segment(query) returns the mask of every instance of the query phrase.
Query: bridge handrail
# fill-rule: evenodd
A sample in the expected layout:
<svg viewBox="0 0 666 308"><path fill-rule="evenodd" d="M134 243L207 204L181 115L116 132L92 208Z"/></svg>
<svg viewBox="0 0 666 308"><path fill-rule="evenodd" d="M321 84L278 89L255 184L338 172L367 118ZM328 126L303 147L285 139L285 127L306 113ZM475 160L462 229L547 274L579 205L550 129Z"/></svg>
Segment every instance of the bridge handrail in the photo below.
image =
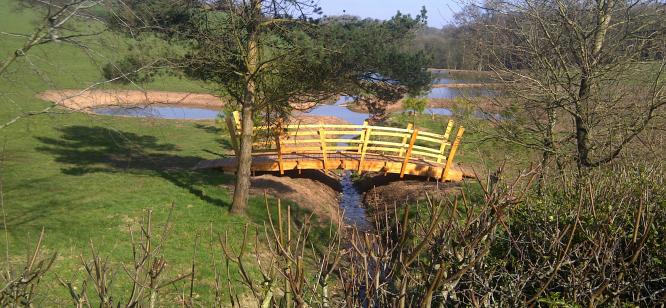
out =
<svg viewBox="0 0 666 308"><path fill-rule="evenodd" d="M385 155L388 151L391 156L404 159L401 178L404 174L404 168L409 161L414 158L432 163L446 163L442 176L444 180L464 132L464 127L459 127L453 141L449 140L454 126L454 121L450 119L443 134L421 131L409 123L406 128L400 128L369 125L366 121L363 125L341 124L291 124L282 127L278 135L274 131L276 127L262 126L254 127L255 141L253 145L253 153L276 154L280 165L280 170L282 174L282 156L286 154L321 154L325 165L328 155L334 153L360 154L359 172L367 153ZM232 137L232 145L237 155L239 151L239 139L241 126L239 113L236 111L226 116L227 126ZM359 139L346 139L339 136L352 136Z"/></svg>

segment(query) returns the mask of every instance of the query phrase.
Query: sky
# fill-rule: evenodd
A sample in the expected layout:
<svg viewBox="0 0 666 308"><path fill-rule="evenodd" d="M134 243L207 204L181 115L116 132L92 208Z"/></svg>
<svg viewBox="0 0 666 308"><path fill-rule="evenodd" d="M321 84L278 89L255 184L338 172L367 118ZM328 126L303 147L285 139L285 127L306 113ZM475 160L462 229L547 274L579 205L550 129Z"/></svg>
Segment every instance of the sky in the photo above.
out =
<svg viewBox="0 0 666 308"><path fill-rule="evenodd" d="M398 10L405 14L409 13L413 16L419 13L422 6L425 6L428 12L428 23L430 27L440 28L451 21L454 13L458 6L455 0L319 0L319 4L322 8L324 14L329 16L346 14L379 19L387 19L393 16Z"/></svg>

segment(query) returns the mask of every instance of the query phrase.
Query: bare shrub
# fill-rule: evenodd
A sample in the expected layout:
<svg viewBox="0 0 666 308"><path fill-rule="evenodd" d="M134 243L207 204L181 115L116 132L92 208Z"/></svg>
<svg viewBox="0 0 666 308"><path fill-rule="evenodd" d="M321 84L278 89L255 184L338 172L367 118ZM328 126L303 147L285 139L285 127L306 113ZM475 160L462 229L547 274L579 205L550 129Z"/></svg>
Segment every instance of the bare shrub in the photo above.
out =
<svg viewBox="0 0 666 308"><path fill-rule="evenodd" d="M132 263L115 263L102 256L91 243L91 257L81 258L85 279L78 284L60 280L76 307L158 306L176 301L178 305L246 306L251 302L261 307L344 307L521 306L617 306L630 305L653 306L666 303L666 237L666 190L663 165L626 164L595 170L584 186L574 182L568 190L558 185L543 187L542 193L535 193L533 181L539 171L525 172L512 182L503 182L500 176L484 185L478 180L476 193L465 190L459 195L435 200L426 195L425 202L400 206L388 206L374 218L374 229L364 231L332 225L325 240L315 234L323 231L311 218L292 215L291 208L265 201L268 219L263 226L246 226L241 247L231 246L228 233L214 235L211 228L211 264L215 278L211 297L194 300L195 263L193 258L191 270L181 274L171 273L163 253L164 244L173 225L169 218L160 234L155 233L150 210L142 221L139 234L131 234ZM24 270L4 273L5 286L0 293L1 303L6 306L32 305L42 289L37 288L56 256L40 258L43 233ZM128 287L112 286L119 274L129 279Z"/></svg>
<svg viewBox="0 0 666 308"><path fill-rule="evenodd" d="M162 291L185 279L190 279L190 291L179 297L183 306L193 306L193 301L194 261L191 272L175 275L175 277L167 277L167 261L163 253L164 245L172 228L172 208L161 234L155 234L152 218L152 211L148 210L145 217L140 224L138 237L130 228L131 237L130 241L131 245L132 260L130 264L121 264L122 271L130 280L130 287L125 290L117 290L118 294L114 294L112 287L116 274L120 271L119 266L114 264L108 258L102 258L91 241L90 246L92 260L87 261L82 255L81 262L85 272L85 278L79 287L75 287L73 282L59 281L68 290L74 305L78 307L92 307L93 303L97 302L99 307L153 307L158 306L172 293ZM92 291L87 290L92 286ZM96 297L93 301L92 296Z"/></svg>
<svg viewBox="0 0 666 308"><path fill-rule="evenodd" d="M38 288L44 277L55 261L57 254L54 253L49 256L44 257L41 252L44 236L44 230L42 229L33 253L28 255L24 268L20 270L12 269L7 263L7 268L4 269L1 276L3 286L0 290L0 306L5 307L32 307L38 294L41 290Z"/></svg>

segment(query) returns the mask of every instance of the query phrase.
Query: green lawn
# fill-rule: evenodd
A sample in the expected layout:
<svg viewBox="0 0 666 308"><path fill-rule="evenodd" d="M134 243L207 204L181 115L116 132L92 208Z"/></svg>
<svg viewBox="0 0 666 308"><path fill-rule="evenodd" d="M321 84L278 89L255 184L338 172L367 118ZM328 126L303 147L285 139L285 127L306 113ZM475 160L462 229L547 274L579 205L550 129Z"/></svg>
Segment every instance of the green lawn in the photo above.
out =
<svg viewBox="0 0 666 308"><path fill-rule="evenodd" d="M464 166L475 171L481 175L485 175L496 170L506 161L507 166L512 167L504 169L516 172L529 166L530 159L534 154L522 147L495 139L489 139L486 132L492 129L491 124L484 120L477 119L473 116L458 116L428 115L417 115L415 126L421 130L443 134L450 119L454 120L455 125L450 140L454 139L456 131L461 125L466 128L459 148L454 159L456 163L460 162ZM402 112L392 113L388 125L399 127L406 127L407 123L415 122L413 117ZM507 176L513 176L513 172Z"/></svg>
<svg viewBox="0 0 666 308"><path fill-rule="evenodd" d="M2 131L3 155L2 177L10 255L13 262L22 263L26 250L33 245L42 226L46 234L44 245L46 251L59 253L60 257L51 275L68 278L79 267L78 254L89 255L88 243L91 239L103 255L110 255L113 261L127 261L130 257L128 227L137 223L146 209L153 209L156 226L164 223L172 203L175 207L174 214L175 225L165 250L173 273L186 270L193 254L193 241L199 235L209 239L209 227L215 235L228 231L233 245L237 246L240 242L243 228L246 223L261 225L266 217L262 198L252 198L248 217L229 216L230 193L219 185L232 183L233 177L216 171L198 172L188 170L198 161L217 157L222 150L219 133L212 122L173 121L108 117L79 114L31 117ZM198 293L208 294L212 278L209 251L205 250L198 254L202 282L198 286ZM5 242L1 240L0 249L5 250Z"/></svg>
<svg viewBox="0 0 666 308"><path fill-rule="evenodd" d="M198 235L204 238L201 247L208 247L209 229L215 234L228 232L232 245L239 246L245 223L261 225L266 217L262 197L252 198L247 217L235 217L228 214L231 193L221 185L232 183L234 177L213 171L196 172L189 169L201 160L214 158L229 152L228 140L213 121L185 121L142 119L91 115L56 109L46 114L28 115L51 105L34 97L46 89L84 88L103 80L99 69L110 61L116 60L126 53L131 42L109 32L97 38L84 40L88 50L64 44L49 44L37 47L14 64L0 80L0 125L18 116L26 116L9 127L0 130L0 177L7 223L4 229L9 243L0 233L0 249L8 251L12 265L20 265L43 227L46 234L44 245L46 252L58 252L59 257L43 288L53 301L60 302L67 300L66 290L56 284L56 277L79 280L83 277L78 256L90 257L88 243L92 240L98 250L116 264L117 274L116 290L122 290L128 281L117 263L131 259L128 227L137 223L147 209L153 209L155 225L159 226L164 223L172 203L174 207L175 226L165 248L171 276L187 270L192 259L194 242ZM473 126L468 128L457 160L480 165L505 152L503 145L490 143L477 144L478 136ZM30 33L37 15L29 10L15 11L13 0L0 0L0 32ZM180 91L212 91L206 84L172 76L160 76L153 82L140 86L146 89ZM209 301L213 278L210 250L201 248L196 257L198 265L196 291ZM22 44L22 38L0 35L0 60L7 56ZM420 116L416 125L432 131L442 131L447 117ZM394 125L405 126L407 118L394 114ZM102 87L131 88L137 86L112 84Z"/></svg>
<svg viewBox="0 0 666 308"><path fill-rule="evenodd" d="M42 289L45 295L54 296L49 301L62 302L68 300L66 290L56 283L56 277L79 280L83 277L78 256L82 254L89 259L89 241L116 265L116 281L113 286L119 291L129 282L117 263L131 258L129 225L135 228L147 209L154 210L154 225L162 226L173 203L175 226L165 248L170 277L189 269L195 239L199 236L204 239L196 257L198 266L196 293L210 296L213 277L209 244L211 227L215 235L228 232L233 246L239 246L245 224L262 225L266 217L263 198L252 198L247 217L231 216L228 211L232 194L223 185L233 182L233 176L214 171L199 172L190 170L199 160L215 158L229 152L228 140L213 121L186 121L143 119L92 115L56 109L46 114L27 115L51 105L36 98L36 94L47 89L84 88L103 79L99 68L112 59L122 55L127 45L126 40L108 33L98 38L85 40L91 50L60 44L50 44L37 47L13 65L10 71L0 79L0 125L20 115L26 116L14 124L0 130L0 175L7 224L1 231L7 234L8 244L0 233L0 251L9 251L10 263L19 268L24 262L27 250L33 246L42 227L46 235L44 243L45 252L57 252L59 256ZM14 11L14 1L0 0L0 31L29 33L36 18L35 13L29 10ZM207 91L203 83L175 77L161 77L144 87L148 89L179 91ZM4 58L23 43L21 38L0 35L0 60ZM105 85L120 88L132 87L124 85ZM216 259L220 260L219 246ZM116 296L127 296L126 291Z"/></svg>

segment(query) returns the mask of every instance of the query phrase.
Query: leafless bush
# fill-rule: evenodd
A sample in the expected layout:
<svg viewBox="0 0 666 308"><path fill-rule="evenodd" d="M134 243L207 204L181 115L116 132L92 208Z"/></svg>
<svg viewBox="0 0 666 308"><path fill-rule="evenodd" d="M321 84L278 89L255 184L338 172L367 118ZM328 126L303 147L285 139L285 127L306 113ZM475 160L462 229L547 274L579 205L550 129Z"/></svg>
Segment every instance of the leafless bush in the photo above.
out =
<svg viewBox="0 0 666 308"><path fill-rule="evenodd" d="M12 270L8 263L2 274L2 288L0 291L0 306L5 307L31 307L35 304L35 299L40 289L38 289L46 272L51 268L58 254L54 253L46 257L42 256L42 247L44 236L43 228L34 250L32 254L28 255L25 266L22 270Z"/></svg>
<svg viewBox="0 0 666 308"><path fill-rule="evenodd" d="M176 301L178 305L247 306L250 301L261 307L329 307L496 306L543 306L556 305L619 306L630 304L653 306L666 302L666 252L663 248L666 231L666 187L663 165L636 164L612 167L593 173L582 190L578 183L566 190L560 186L546 187L539 195L532 189L536 171L525 172L513 182L491 181L476 191L465 191L448 199L434 200L427 195L425 203L388 207L374 218L374 228L364 233L353 228L331 227L325 241L314 235L321 227L312 223L310 216L298 217L278 202L275 207L266 199L267 220L263 226L246 226L242 243L239 247L232 245L228 234L210 234L211 264L215 277L211 296L195 300L195 260L185 274L172 274L163 253L165 242L173 225L170 217L159 235L155 233L150 210L142 222L139 234L131 233L132 263L118 264L105 257L91 244L91 257L81 257L85 279L78 283L61 280L76 307L157 306ZM40 258L43 232L23 271L2 273L5 282L0 294L2 306L21 306L34 304L39 285L56 256ZM121 274L130 282L126 287L113 285Z"/></svg>
<svg viewBox="0 0 666 308"><path fill-rule="evenodd" d="M270 250L268 256L255 246L254 257L247 251L248 233L239 252L232 252L225 238L221 242L226 260L237 265L240 270L241 281L252 293L261 307L293 306L395 306L404 307L418 305L429 307L433 305L461 301L457 292L462 278L482 264L492 247L498 227L507 224L505 213L518 204L531 180L515 182L506 186L496 185L484 191L483 206L475 205L467 198L434 201L429 198L425 204L383 211L384 216L375 218L376 229L365 233L354 229L344 233L337 228L327 243L316 243L309 238L312 228L309 217L297 225L292 220L288 210L285 218L279 202L276 222L270 219L262 232L255 232L255 242L266 241ZM247 262L253 262L261 268L261 277L254 277L247 272ZM532 178L532 172L525 177ZM267 211L271 211L266 201Z"/></svg>
<svg viewBox="0 0 666 308"><path fill-rule="evenodd" d="M526 199L522 206L517 207L507 228L497 234L498 239L483 267L463 278L461 293L469 295L464 302L474 304L472 295L487 299L493 305L554 305L621 306L628 303L649 306L664 303L666 279L663 224L666 215L663 167L632 166L628 167L618 167L592 175L585 188L568 195L561 187L549 187L545 197L533 196Z"/></svg>
<svg viewBox="0 0 666 308"><path fill-rule="evenodd" d="M307 243L311 226L307 222L296 228L288 217L279 217L276 225L271 221L262 234L272 247L269 258L256 251L253 260L262 266L262 280L243 274L243 280L264 308L292 304L296 306L419 306L427 307L445 305L489 306L561 305L616 306L626 304L655 305L666 300L663 236L666 216L663 168L657 167L624 166L605 171L613 174L593 174L584 190L565 190L560 187L549 187L544 194L533 194L530 188L536 172L525 173L520 180L508 184L500 182L482 186L482 198L463 195L457 199L433 201L429 197L425 203L388 209L375 222L376 229L365 233L353 230L341 235L337 232L330 243ZM227 258L240 265L251 259L242 251L237 254L226 253Z"/></svg>
<svg viewBox="0 0 666 308"><path fill-rule="evenodd" d="M167 278L167 261L163 254L163 248L172 227L171 211L160 235L155 234L152 218L152 211L149 210L141 224L138 236L130 228L131 238L131 250L133 258L132 264L121 264L122 270L131 281L130 286L127 290L120 290L118 294L114 294L112 287L118 266L112 264L108 258L101 257L91 241L90 245L92 260L88 261L81 255L81 261L86 277L78 288L71 282L60 280L61 284L68 290L74 305L78 307L92 307L94 302L98 302L100 307L154 307L160 303L166 298L162 291L180 281L186 279L190 279L190 291L179 298L182 306L193 306L193 302L194 262L191 272L177 275L172 278ZM88 285L92 285L92 295L88 291ZM95 300L91 300L91 296L95 296Z"/></svg>

